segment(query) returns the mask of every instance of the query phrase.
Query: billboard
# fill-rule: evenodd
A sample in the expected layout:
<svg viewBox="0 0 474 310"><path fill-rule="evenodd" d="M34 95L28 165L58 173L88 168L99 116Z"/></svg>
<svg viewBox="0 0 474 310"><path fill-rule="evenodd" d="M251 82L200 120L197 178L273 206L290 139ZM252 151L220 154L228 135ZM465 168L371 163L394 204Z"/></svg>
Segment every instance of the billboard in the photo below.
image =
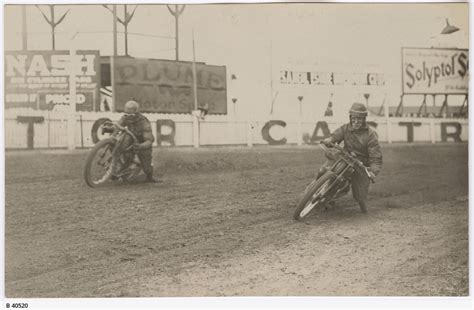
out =
<svg viewBox="0 0 474 310"><path fill-rule="evenodd" d="M139 59L128 57L115 57L114 62L114 79L115 109L119 112L123 111L124 104L129 100L139 101L141 112L178 113L190 113L194 108L193 76L192 63L188 62L148 59ZM226 66L214 66L196 62L197 97L198 107L208 105L210 114L227 114L226 76Z"/></svg>
<svg viewBox="0 0 474 310"><path fill-rule="evenodd" d="M404 94L468 94L469 72L469 61L468 56L470 52L466 49L420 48L402 48L402 82Z"/></svg>
<svg viewBox="0 0 474 310"><path fill-rule="evenodd" d="M28 107L45 110L52 110L58 105L63 106L69 104L69 91L70 57L69 51L16 51L14 52L5 52L5 73L5 108ZM99 104L100 64L99 51L77 51L75 57L76 65L76 93L77 111L89 111L96 110Z"/></svg>
<svg viewBox="0 0 474 310"><path fill-rule="evenodd" d="M280 73L280 83L283 84L306 85L327 86L381 86L385 85L384 76L380 73L353 73L331 72L321 72L299 71L282 70Z"/></svg>

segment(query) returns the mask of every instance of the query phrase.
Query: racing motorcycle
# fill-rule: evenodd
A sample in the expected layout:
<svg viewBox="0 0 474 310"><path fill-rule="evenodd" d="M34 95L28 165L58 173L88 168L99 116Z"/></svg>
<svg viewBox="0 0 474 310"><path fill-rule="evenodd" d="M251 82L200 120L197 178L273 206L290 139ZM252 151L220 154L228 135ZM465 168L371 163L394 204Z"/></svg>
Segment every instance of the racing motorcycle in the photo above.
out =
<svg viewBox="0 0 474 310"><path fill-rule="evenodd" d="M294 219L300 221L306 218L313 210L326 206L326 204L347 193L350 185L351 177L357 168L361 169L365 172L372 183L375 182L366 166L357 158L355 153L350 153L338 144L328 142L324 143L320 142L319 145L325 152L327 158L334 161L334 164L319 177L313 180L306 188L301 199L299 201L296 209L294 213Z"/></svg>
<svg viewBox="0 0 474 310"><path fill-rule="evenodd" d="M127 128L113 122L105 122L102 126L102 133L110 133L109 137L101 140L91 150L87 157L84 169L84 179L87 185L91 187L98 187L103 185L110 181L117 181L130 182L134 180L139 176L142 169L139 159L133 146L138 142L137 137Z"/></svg>

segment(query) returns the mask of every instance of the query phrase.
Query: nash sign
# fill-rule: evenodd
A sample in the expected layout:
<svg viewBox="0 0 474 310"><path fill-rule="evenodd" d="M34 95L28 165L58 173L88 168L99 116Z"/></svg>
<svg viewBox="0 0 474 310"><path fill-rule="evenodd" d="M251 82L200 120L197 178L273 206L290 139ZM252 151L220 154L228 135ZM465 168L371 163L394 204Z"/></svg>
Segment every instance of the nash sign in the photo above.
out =
<svg viewBox="0 0 474 310"><path fill-rule="evenodd" d="M402 48L402 72L403 94L468 94L469 72L469 51L466 49L449 49L427 48Z"/></svg>
<svg viewBox="0 0 474 310"><path fill-rule="evenodd" d="M55 105L69 105L69 92L70 58L69 51L25 51L23 52L5 52L5 108L28 107L52 110ZM75 58L76 65L77 111L90 111L97 107L99 102L100 64L99 51L77 51Z"/></svg>

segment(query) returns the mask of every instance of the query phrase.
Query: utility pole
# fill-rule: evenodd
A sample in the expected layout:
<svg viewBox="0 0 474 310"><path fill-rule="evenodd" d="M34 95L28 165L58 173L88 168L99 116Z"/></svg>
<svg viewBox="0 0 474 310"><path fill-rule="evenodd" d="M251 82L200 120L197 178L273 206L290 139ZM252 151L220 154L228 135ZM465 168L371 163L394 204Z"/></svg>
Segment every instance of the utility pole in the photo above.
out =
<svg viewBox="0 0 474 310"><path fill-rule="evenodd" d="M117 55L117 8L115 4L114 3L112 12L113 14L113 56L116 57Z"/></svg>
<svg viewBox="0 0 474 310"><path fill-rule="evenodd" d="M22 5L21 9L22 17L22 48L24 51L28 50L27 43L27 29L26 10L26 5Z"/></svg>
<svg viewBox="0 0 474 310"><path fill-rule="evenodd" d="M167 7L171 15L172 14L175 18L175 45L176 61L179 61L179 17L183 12L185 8L185 5L182 5L181 8L176 3L174 11L171 9L169 5L167 5Z"/></svg>
<svg viewBox="0 0 474 310"><path fill-rule="evenodd" d="M138 5L135 6L131 13L128 12L128 7L125 3L124 6L124 20L117 16L117 14L116 5L113 5L113 9L111 10L107 5L103 5L103 7L110 11L113 14L114 18L115 25L117 21L123 25L124 26L125 44L125 55L129 57L128 50L128 26L132 19L138 6ZM116 24L114 29L115 37L116 35Z"/></svg>
<svg viewBox="0 0 474 310"><path fill-rule="evenodd" d="M51 18L48 18L46 15L41 9L39 5L35 5L41 13L43 17L46 21L51 26L52 44L52 50L55 50L55 32L56 28L64 19L69 12L69 10L67 10L56 22L55 17L55 11L54 9L55 5L48 5L48 6L50 10L50 14Z"/></svg>

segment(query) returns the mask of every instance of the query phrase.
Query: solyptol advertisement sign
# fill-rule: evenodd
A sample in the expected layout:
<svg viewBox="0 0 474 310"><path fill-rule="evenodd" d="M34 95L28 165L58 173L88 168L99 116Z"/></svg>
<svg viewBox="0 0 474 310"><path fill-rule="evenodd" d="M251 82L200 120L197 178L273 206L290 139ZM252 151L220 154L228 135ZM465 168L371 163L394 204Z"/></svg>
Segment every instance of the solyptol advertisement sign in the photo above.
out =
<svg viewBox="0 0 474 310"><path fill-rule="evenodd" d="M469 72L469 61L468 57L469 53L467 49L451 49L429 48L402 48L402 71L403 93L406 94L468 94Z"/></svg>

